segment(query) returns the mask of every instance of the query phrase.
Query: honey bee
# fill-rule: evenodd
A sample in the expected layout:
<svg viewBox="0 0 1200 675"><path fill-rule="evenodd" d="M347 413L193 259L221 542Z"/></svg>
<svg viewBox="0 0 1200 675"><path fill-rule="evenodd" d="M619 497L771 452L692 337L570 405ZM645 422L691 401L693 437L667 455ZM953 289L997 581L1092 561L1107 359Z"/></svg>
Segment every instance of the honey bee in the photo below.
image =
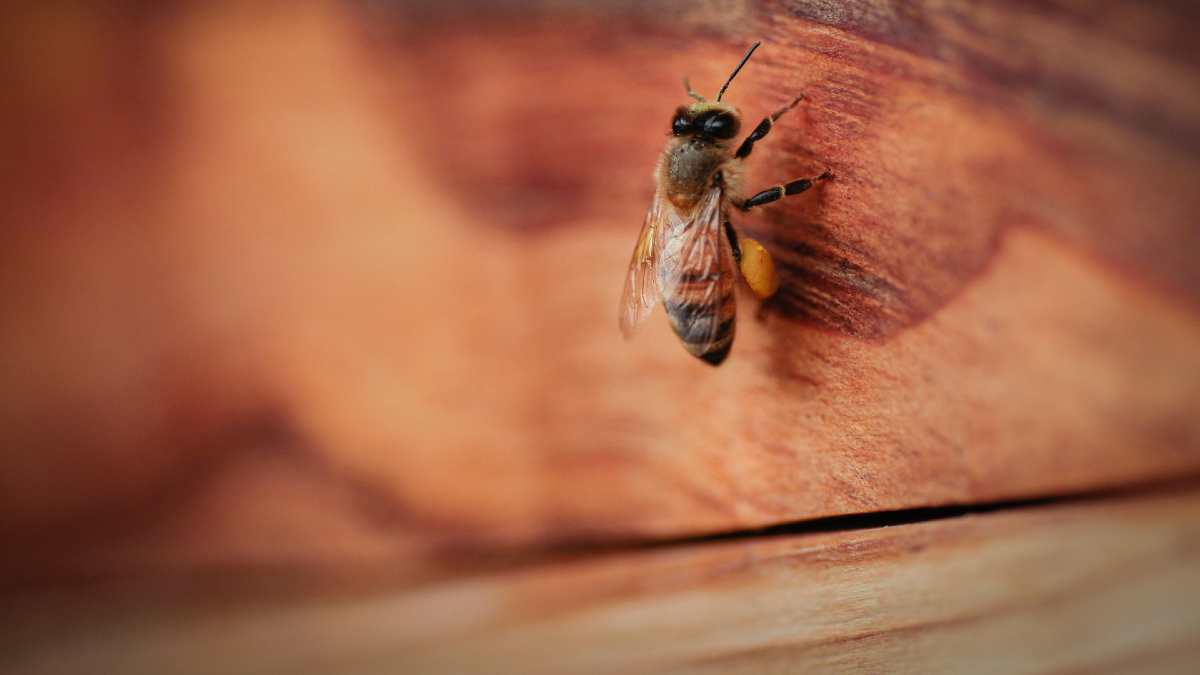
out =
<svg viewBox="0 0 1200 675"><path fill-rule="evenodd" d="M729 355L735 332L736 310L734 287L737 267L755 296L765 299L775 292L778 281L769 252L751 238L739 241L727 216L731 206L744 212L806 190L832 175L830 171L770 188L743 200L744 162L757 142L767 135L775 121L802 101L804 93L756 126L735 151L733 141L741 126L741 116L734 106L721 102L721 96L761 42L753 45L719 91L715 100L706 100L692 90L685 75L683 85L696 102L678 107L671 121L671 139L658 160L655 194L634 250L622 296L618 323L627 341L634 337L661 296L672 328L690 353L716 367Z"/></svg>

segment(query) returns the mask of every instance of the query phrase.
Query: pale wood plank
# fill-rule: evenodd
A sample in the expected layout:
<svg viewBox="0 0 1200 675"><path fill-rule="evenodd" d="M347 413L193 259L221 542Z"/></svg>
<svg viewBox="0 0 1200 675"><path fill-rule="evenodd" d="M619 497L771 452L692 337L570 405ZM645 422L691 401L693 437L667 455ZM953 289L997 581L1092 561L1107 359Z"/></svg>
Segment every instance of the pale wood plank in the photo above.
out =
<svg viewBox="0 0 1200 675"><path fill-rule="evenodd" d="M890 673L1193 673L1200 636L1200 490L1155 496L1122 497L1025 508L875 529L694 544L490 574L367 599L221 611L155 613L133 620L99 614L75 636L27 646L0 662L7 673L347 673Z"/></svg>

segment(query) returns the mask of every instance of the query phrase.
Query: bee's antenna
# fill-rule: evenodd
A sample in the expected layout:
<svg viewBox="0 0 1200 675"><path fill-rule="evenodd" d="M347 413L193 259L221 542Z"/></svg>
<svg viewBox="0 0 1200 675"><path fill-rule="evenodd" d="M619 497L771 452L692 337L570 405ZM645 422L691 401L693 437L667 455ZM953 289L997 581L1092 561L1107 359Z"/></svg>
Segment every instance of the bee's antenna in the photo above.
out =
<svg viewBox="0 0 1200 675"><path fill-rule="evenodd" d="M690 86L688 76L684 74L683 78L683 82L688 94L698 100L703 102L705 99L698 94L693 91Z"/></svg>
<svg viewBox="0 0 1200 675"><path fill-rule="evenodd" d="M733 79L748 60L753 52L758 48L762 41L758 41L752 46L739 64L734 70L726 82L721 88L716 98L716 101L720 101L723 94Z"/></svg>

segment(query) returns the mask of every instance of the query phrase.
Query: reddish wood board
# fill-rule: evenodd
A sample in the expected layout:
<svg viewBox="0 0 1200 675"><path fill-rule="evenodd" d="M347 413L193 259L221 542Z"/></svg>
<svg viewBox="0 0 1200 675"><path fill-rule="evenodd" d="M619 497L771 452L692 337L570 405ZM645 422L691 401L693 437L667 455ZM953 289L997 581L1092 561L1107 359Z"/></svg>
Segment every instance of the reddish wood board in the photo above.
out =
<svg viewBox="0 0 1200 675"><path fill-rule="evenodd" d="M0 475L0 528L19 553L6 559L6 579L267 567L425 574L473 556L591 543L680 537L840 514L1067 493L1200 472L1199 192L1200 76L1186 31L1190 12L1154 6L1139 33L1099 10L988 6L958 13L920 4L892 17L853 3L828 16L769 2L685 15L623 13L428 17L372 34L362 12L333 2L251 5L182 5L140 14L14 4L0 24L13 35L5 108L4 228L0 241L0 421L7 465ZM702 92L714 89L752 40L763 46L727 94L753 121L804 89L811 99L781 123L750 161L752 187L831 166L838 177L739 224L773 249L784 271L780 295L761 309L745 294L738 339L728 364L714 370L685 354L658 314L633 345L622 343L614 323L621 279L652 189L650 174L686 71Z"/></svg>

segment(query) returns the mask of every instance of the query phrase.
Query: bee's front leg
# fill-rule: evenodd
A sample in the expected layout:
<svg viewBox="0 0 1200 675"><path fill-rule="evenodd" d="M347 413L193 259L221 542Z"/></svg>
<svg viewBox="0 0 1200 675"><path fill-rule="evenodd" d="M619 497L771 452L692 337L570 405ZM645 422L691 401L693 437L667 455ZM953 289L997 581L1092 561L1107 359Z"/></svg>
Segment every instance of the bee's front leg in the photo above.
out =
<svg viewBox="0 0 1200 675"><path fill-rule="evenodd" d="M805 95L801 92L795 99L782 109L762 121L751 133L744 141L735 154L738 159L744 159L750 155L756 142L763 139L769 132L777 119L795 107L800 101L804 99Z"/></svg>

